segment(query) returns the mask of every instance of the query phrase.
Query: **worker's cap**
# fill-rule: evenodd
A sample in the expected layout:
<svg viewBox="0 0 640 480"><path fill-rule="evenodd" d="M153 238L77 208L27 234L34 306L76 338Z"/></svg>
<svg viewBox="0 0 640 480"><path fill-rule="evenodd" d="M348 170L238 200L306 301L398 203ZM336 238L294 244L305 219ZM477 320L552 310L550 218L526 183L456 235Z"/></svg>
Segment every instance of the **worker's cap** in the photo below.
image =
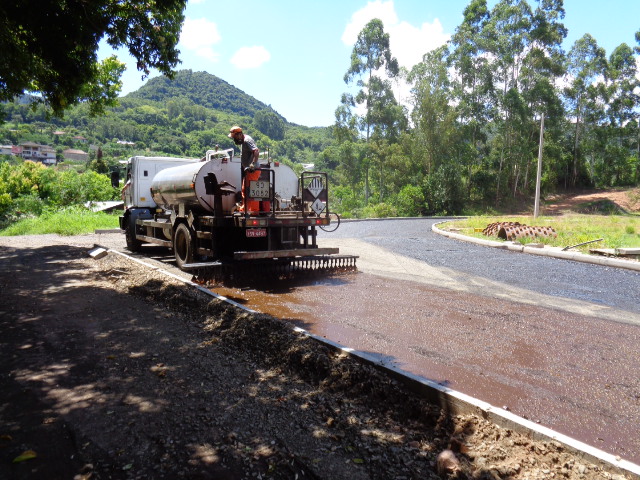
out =
<svg viewBox="0 0 640 480"><path fill-rule="evenodd" d="M242 133L242 128L238 126L233 126L230 130L228 137L232 138L234 134L238 133Z"/></svg>

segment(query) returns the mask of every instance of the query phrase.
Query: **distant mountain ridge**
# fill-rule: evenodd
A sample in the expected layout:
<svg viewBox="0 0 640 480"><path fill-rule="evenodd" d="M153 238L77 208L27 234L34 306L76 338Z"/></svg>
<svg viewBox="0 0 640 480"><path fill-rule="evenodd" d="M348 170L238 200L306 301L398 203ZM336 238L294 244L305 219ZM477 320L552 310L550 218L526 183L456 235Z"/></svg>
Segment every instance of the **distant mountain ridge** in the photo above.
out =
<svg viewBox="0 0 640 480"><path fill-rule="evenodd" d="M170 80L165 76L161 76L150 79L144 85L134 92L129 93L125 98L135 98L159 102L165 102L170 99L180 97L187 98L195 104L208 108L238 115L254 117L257 112L266 110L274 113L285 122L288 121L272 108L218 77L206 72L194 72L190 70L181 70L176 72L174 79Z"/></svg>

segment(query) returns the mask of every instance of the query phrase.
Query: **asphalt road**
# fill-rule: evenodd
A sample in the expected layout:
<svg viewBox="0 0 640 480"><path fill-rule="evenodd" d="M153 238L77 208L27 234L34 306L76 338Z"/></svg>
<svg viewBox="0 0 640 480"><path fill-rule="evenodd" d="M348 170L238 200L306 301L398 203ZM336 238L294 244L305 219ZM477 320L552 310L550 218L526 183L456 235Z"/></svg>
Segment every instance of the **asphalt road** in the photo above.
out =
<svg viewBox="0 0 640 480"><path fill-rule="evenodd" d="M609 307L628 312L630 318L640 314L640 272L513 252L450 239L433 233L431 229L433 224L443 219L399 219L376 221L344 221L335 232L329 233L322 232L319 236L322 242L335 243L343 239L354 239L427 264L435 268L443 268L474 279L481 279L502 284L501 288L516 288L538 294L590 303L594 311L599 307ZM491 292L496 286L492 284L488 287L487 294L494 295L499 292Z"/></svg>
<svg viewBox="0 0 640 480"><path fill-rule="evenodd" d="M344 222L336 232L320 234L320 245L340 246L341 253L359 255L358 268L361 275L337 287L299 293L279 306L294 310L288 314L295 319L301 303L307 306L305 328L357 350L377 353L388 363L473 396L498 407L504 406L518 415L636 463L640 463L640 346L640 272L503 250L448 238L432 232L433 219ZM330 298L331 313L327 315L313 297Z"/></svg>

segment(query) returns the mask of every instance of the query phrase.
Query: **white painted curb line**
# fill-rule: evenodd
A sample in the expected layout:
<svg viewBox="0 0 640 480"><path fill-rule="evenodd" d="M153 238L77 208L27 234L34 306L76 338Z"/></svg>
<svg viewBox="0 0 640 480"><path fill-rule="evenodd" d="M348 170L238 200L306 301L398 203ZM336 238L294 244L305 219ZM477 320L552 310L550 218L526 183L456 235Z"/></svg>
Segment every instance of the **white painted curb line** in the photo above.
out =
<svg viewBox="0 0 640 480"><path fill-rule="evenodd" d="M298 327L293 327L295 331L324 345L365 362L385 372L425 398L429 402L439 405L451 414L474 414L503 428L507 428L527 436L533 440L550 441L557 441L575 455L593 463L606 463L616 468L621 472L640 480L640 466L569 437L546 427L542 426L475 398L398 368L392 365L387 365L379 359L369 354L352 349ZM225 297L217 294L204 287L156 266L132 257L116 250L108 249L109 252L117 254L197 289L206 294L250 313L260 313ZM504 244L496 242L499 246L504 249Z"/></svg>

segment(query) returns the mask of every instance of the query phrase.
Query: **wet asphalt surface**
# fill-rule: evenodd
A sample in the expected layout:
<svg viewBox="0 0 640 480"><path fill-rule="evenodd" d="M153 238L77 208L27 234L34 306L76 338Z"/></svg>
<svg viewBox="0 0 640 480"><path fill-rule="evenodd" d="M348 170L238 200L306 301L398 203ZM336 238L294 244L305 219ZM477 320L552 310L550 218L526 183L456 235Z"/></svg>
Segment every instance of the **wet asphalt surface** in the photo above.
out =
<svg viewBox="0 0 640 480"><path fill-rule="evenodd" d="M321 246L340 245L342 253L361 255L358 274L283 285L266 289L217 289L213 290L249 307L282 318L310 332L369 355L385 365L392 366L462 392L635 463L640 463L640 310L640 272L506 251L448 238L432 232L431 226L441 218L344 222L336 232L319 234Z"/></svg>

